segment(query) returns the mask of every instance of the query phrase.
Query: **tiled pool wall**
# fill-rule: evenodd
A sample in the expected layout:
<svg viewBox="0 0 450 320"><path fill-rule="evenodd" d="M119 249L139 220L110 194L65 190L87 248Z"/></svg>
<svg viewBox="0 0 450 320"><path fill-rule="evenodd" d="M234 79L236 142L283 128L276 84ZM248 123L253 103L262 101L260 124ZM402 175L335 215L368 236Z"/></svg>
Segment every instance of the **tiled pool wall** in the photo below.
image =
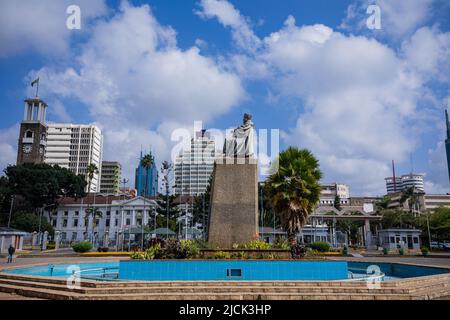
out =
<svg viewBox="0 0 450 320"><path fill-rule="evenodd" d="M333 280L346 279L348 276L347 261L283 261L221 260L162 260L134 261L120 261L119 266L119 279L124 280L153 280L158 281L175 280Z"/></svg>

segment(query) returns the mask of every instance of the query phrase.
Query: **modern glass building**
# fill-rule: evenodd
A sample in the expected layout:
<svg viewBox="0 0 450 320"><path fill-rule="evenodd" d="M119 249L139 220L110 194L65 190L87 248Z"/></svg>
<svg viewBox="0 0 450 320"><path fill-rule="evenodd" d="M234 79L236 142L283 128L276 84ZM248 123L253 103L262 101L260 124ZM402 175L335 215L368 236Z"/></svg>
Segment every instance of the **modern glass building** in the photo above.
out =
<svg viewBox="0 0 450 320"><path fill-rule="evenodd" d="M137 196L156 196L158 192L158 172L155 161L152 162L150 168L146 169L142 166L141 161L144 157L141 150L138 166L135 171L135 187L137 191Z"/></svg>

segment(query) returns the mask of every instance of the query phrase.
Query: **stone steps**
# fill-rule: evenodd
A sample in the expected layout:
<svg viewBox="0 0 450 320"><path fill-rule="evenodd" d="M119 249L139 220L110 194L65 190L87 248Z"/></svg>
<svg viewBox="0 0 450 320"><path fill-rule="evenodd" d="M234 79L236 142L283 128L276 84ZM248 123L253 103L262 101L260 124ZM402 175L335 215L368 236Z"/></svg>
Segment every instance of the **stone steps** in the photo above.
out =
<svg viewBox="0 0 450 320"><path fill-rule="evenodd" d="M413 299L433 299L450 295L450 276L444 275L429 277L425 277L381 283L381 289L368 289L366 282L332 281L320 281L316 282L306 281L205 281L196 282L194 281L154 282L137 281L123 282L118 281L108 282L82 280L80 288L71 290L67 288L66 279L60 278L50 278L5 274L0 274L0 291L47 299L93 299L97 300L120 299L132 300L137 299L161 299L165 300L176 299L202 300L223 299L262 299L305 300L309 299L332 300L342 299L347 300Z"/></svg>
<svg viewBox="0 0 450 320"><path fill-rule="evenodd" d="M361 294L365 293L369 294L408 294L409 290L402 288L388 288L372 289L356 287L343 287L307 286L291 287L275 286L253 286L247 283L245 286L229 286L225 287L221 286L175 286L161 287L163 286L151 287L135 287L131 286L123 287L93 288L88 288L84 287L69 290L66 284L55 284L37 283L30 281L7 279L0 279L0 285L5 284L18 286L56 290L87 294L124 294L132 292L135 293L191 293L199 292L212 293L252 293L256 292L261 293L327 293L348 293Z"/></svg>

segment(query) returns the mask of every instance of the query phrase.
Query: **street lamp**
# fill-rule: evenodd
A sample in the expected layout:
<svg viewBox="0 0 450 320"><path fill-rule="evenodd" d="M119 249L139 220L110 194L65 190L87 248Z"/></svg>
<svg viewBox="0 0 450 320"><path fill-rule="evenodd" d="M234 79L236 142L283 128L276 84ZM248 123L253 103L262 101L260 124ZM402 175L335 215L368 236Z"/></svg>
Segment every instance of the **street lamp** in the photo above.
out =
<svg viewBox="0 0 450 320"><path fill-rule="evenodd" d="M169 237L169 176L170 172L172 169L172 165L168 161L164 161L162 164L162 168L161 170L164 175L164 178L166 190L166 214L167 218L166 231L166 239L170 238Z"/></svg>

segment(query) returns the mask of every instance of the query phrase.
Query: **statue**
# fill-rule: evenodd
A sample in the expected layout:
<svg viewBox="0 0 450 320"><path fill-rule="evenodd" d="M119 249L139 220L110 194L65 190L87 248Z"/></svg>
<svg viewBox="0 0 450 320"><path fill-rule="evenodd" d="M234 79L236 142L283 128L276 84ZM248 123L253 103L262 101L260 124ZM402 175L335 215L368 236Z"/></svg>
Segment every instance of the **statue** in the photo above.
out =
<svg viewBox="0 0 450 320"><path fill-rule="evenodd" d="M254 125L252 121L252 117L250 114L244 113L243 124L234 130L231 139L225 139L223 150L223 154L227 157L237 157L248 158L254 156L254 144L255 132Z"/></svg>

